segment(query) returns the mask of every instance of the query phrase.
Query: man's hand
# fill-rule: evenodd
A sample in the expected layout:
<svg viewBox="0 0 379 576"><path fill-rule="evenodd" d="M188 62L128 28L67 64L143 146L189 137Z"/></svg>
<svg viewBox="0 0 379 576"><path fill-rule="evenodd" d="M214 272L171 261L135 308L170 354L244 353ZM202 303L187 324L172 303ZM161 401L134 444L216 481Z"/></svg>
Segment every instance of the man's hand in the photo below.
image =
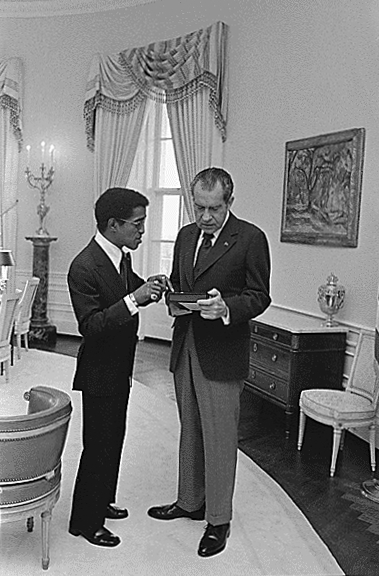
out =
<svg viewBox="0 0 379 576"><path fill-rule="evenodd" d="M166 289L166 276L162 274L160 275L156 275L149 277L146 283L141 286L133 292L134 297L138 305L142 305L148 303L157 302L161 299L162 295Z"/></svg>
<svg viewBox="0 0 379 576"><path fill-rule="evenodd" d="M169 281L168 277L164 274L159 274L148 277L147 282L152 282L157 285L159 285L162 293L168 290L169 288Z"/></svg>
<svg viewBox="0 0 379 576"><path fill-rule="evenodd" d="M200 314L204 319L214 320L223 317L227 317L228 309L226 304L222 298L221 293L215 288L212 289L207 292L212 297L208 299L202 299L197 301L201 311Z"/></svg>

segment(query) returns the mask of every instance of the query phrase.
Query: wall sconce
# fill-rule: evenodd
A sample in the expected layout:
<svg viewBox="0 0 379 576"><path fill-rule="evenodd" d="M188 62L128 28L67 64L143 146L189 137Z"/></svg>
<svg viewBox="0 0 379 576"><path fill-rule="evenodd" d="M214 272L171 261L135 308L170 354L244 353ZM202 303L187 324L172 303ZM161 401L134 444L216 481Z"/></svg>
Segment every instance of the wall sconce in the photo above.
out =
<svg viewBox="0 0 379 576"><path fill-rule="evenodd" d="M40 193L40 202L37 207L37 213L39 217L39 227L36 231L37 236L50 236L44 224L45 218L50 208L45 204L45 198L47 190L52 184L54 176L55 147L52 144L49 149L48 157L49 167L45 163L46 144L43 140L40 146L41 154L40 176L35 176L29 168L30 162L31 145L26 146L27 154L27 164L25 172L26 179L30 187L38 189Z"/></svg>
<svg viewBox="0 0 379 576"><path fill-rule="evenodd" d="M8 278L8 268L15 265L15 262L12 254L10 250L5 250L0 247L0 297L6 290Z"/></svg>

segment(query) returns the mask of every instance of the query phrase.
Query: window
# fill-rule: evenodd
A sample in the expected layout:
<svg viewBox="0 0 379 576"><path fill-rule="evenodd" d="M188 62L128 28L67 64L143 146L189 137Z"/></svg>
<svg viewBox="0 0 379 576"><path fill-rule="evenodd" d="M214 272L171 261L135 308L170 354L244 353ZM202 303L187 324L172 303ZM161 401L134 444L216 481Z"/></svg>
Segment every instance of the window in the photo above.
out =
<svg viewBox="0 0 379 576"><path fill-rule="evenodd" d="M148 210L147 229L147 275L159 272L169 275L171 271L174 243L179 229L182 225L184 220L184 206L175 158L172 138L166 106L162 104L152 103L142 135L128 185L141 191L148 196L150 203Z"/></svg>

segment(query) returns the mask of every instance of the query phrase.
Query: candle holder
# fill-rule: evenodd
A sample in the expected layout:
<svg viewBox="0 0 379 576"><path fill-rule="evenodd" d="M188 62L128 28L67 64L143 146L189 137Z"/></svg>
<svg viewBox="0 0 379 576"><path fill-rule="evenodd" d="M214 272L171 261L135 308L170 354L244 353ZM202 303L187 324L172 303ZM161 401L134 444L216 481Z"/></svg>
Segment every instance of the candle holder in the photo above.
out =
<svg viewBox="0 0 379 576"><path fill-rule="evenodd" d="M50 147L51 166L48 169L44 162L44 157L45 143L41 142L42 160L40 168L40 175L36 176L32 173L28 164L25 171L26 179L30 187L39 190L40 194L40 202L37 207L37 213L39 217L39 227L36 231L37 236L50 236L45 226L45 218L50 209L50 207L46 205L45 198L46 200L46 192L53 182L55 170L53 166L54 152L54 146ZM29 165L30 146L27 146L28 158L28 163Z"/></svg>
<svg viewBox="0 0 379 576"><path fill-rule="evenodd" d="M318 287L318 301L320 308L323 313L327 314L327 318L324 322L325 327L332 327L338 325L338 324L333 318L336 313L344 306L345 288L342 286L337 284L338 279L332 272L327 278L327 283Z"/></svg>

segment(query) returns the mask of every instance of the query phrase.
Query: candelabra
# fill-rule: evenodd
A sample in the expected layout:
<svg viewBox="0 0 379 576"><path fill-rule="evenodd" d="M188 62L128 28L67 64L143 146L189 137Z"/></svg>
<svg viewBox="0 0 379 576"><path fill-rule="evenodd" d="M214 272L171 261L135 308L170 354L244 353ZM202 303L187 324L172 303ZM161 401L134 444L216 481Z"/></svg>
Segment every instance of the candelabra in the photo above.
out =
<svg viewBox="0 0 379 576"><path fill-rule="evenodd" d="M33 276L40 278L40 281L32 308L32 314L29 333L29 340L32 345L42 343L54 344L56 340L56 326L50 324L47 313L49 275L49 252L50 244L58 239L50 236L45 226L45 218L50 209L46 204L46 192L53 182L54 174L54 146L50 146L49 152L48 167L45 163L45 142L41 142L41 156L40 175L35 176L30 169L30 146L26 146L27 154L27 164L25 173L28 184L33 188L38 189L40 193L40 202L37 207L37 213L39 217L39 227L36 231L36 236L27 236L25 240L30 240L33 244Z"/></svg>
<svg viewBox="0 0 379 576"><path fill-rule="evenodd" d="M44 224L46 216L50 208L47 206L45 201L46 197L46 192L53 182L54 174L54 146L50 146L50 168L47 167L44 162L45 146L45 142L41 142L41 149L42 159L40 169L40 176L35 176L31 171L29 167L30 153L31 146L27 146L28 159L27 166L25 171L26 179L30 187L39 190L40 194L40 202L37 207L37 213L39 217L39 227L36 231L37 236L50 236Z"/></svg>

